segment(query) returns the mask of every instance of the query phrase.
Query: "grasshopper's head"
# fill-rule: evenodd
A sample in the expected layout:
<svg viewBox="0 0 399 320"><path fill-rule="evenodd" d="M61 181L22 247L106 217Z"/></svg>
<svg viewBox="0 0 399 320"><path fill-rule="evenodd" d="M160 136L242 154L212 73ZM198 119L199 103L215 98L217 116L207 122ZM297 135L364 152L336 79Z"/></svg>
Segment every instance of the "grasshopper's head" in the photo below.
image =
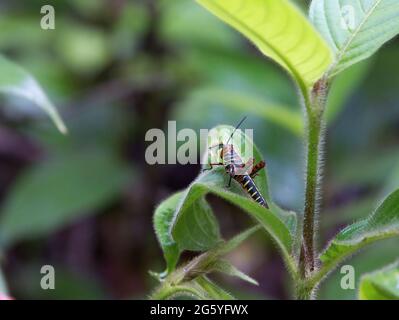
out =
<svg viewBox="0 0 399 320"><path fill-rule="evenodd" d="M210 147L209 148L209 154L212 156L214 150L216 151L218 155L220 160L223 161L223 158L224 152L229 152L229 150L233 150L233 145L229 143L233 137L237 130L242 124L246 119L247 117L245 116L238 124L234 129L227 141L226 143L219 141L219 143Z"/></svg>

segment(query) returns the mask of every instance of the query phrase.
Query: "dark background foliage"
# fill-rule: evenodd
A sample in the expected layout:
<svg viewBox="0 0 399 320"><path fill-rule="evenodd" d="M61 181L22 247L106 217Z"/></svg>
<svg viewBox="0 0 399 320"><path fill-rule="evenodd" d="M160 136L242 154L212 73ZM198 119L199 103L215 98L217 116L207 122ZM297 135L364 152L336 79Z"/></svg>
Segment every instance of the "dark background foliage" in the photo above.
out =
<svg viewBox="0 0 399 320"><path fill-rule="evenodd" d="M26 101L8 98L0 99L0 226L1 264L11 295L17 299L48 298L145 298L155 284L147 270L161 271L165 266L152 227L152 214L157 204L168 195L187 186L199 172L199 165L166 165L148 166L144 159L146 131L151 128L167 128L167 120L176 120L179 128L211 128L217 124L233 124L245 114L249 116L246 126L255 130L255 140L268 164L272 195L281 206L300 212L303 195L303 143L296 132L287 128L296 124L280 125L248 110L257 102L265 108L284 105L295 114L302 115L294 86L286 74L262 56L240 36L211 16L192 1L180 0L128 0L52 1L56 11L56 30L45 31L40 28L40 7L49 1L4 1L0 2L0 51L26 68L38 79L62 114L70 131L68 136L61 136L43 114ZM374 58L350 70L336 81L329 107L330 118L325 151L325 189L319 226L323 234L319 240L320 247L344 225L367 215L375 207L377 199L398 187L399 171L399 91L399 47L397 41L387 46ZM260 287L254 287L226 277L219 280L240 298L290 298L290 282L274 246L263 234L259 234L229 256L236 265L259 281ZM397 256L397 239L372 246L348 262L356 267L357 279L364 272L371 271L393 261ZM225 237L231 236L251 223L243 213L218 199L210 198ZM356 291L340 289L339 269L321 288L321 298L355 298ZM49 264L56 268L56 290L46 292L40 288L40 267ZM239 94L241 105L220 98ZM307 1L297 1L305 10Z"/></svg>

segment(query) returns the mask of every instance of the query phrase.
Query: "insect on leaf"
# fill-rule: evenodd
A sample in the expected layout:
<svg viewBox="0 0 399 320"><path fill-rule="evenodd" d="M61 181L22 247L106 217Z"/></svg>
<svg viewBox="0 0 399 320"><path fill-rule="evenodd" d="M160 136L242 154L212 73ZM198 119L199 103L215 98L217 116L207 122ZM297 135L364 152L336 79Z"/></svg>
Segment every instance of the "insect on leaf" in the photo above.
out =
<svg viewBox="0 0 399 320"><path fill-rule="evenodd" d="M270 206L271 210L277 214L287 226L292 234L295 234L296 226L296 214L292 212L288 212L283 210L274 204L269 188L267 171L267 159L266 162L266 167L258 172L257 176L253 179L260 192ZM237 130L234 134L229 143L233 145L235 150L241 158L243 162L247 162L251 158L255 158L255 163L259 163L260 161L264 160L259 150L252 140L252 137L247 135L245 130ZM231 126L221 125L214 128L210 131L208 142L209 146L212 146L212 144L222 142L227 143L231 136L235 128ZM217 149L212 149L204 155L203 164L204 162L203 168L205 169L209 168L208 163L215 163L221 161L220 156L217 151ZM237 188L239 194L242 194L242 188ZM220 185L225 187L227 183L227 180ZM223 177L227 177L225 173Z"/></svg>
<svg viewBox="0 0 399 320"><path fill-rule="evenodd" d="M294 77L302 90L306 90L314 84L323 74L332 62L332 54L328 45L298 9L289 0L196 0L202 5L219 18L240 32L255 44L261 52L281 65Z"/></svg>
<svg viewBox="0 0 399 320"><path fill-rule="evenodd" d="M310 9L310 18L314 25L329 43L335 55L335 60L329 72L330 76L334 76L350 66L371 56L383 45L394 37L399 33L399 2L396 0L313 0Z"/></svg>
<svg viewBox="0 0 399 320"><path fill-rule="evenodd" d="M209 163L218 163L222 161L220 157L220 150L217 148L212 148L219 143L227 144L226 143L233 145L235 151L239 155L243 162L248 162L251 158L255 159L255 164L263 160L262 156L258 149L252 141L252 137L247 135L247 133L252 133L239 129L234 132L235 128L227 125L220 125L210 130L208 137L208 146L210 149L204 154L203 161L203 169L209 169ZM260 171L259 171L255 181L261 193L267 200L271 200L271 196L269 191L267 173L266 168Z"/></svg>
<svg viewBox="0 0 399 320"><path fill-rule="evenodd" d="M172 228L172 235L175 240L184 243L186 235L189 230L185 225L190 218L191 213L186 207L199 200L209 193L216 195L242 209L261 224L276 242L282 251L283 255L287 258L291 250L293 241L292 236L287 225L282 221L283 217L279 216L275 213L261 206L248 197L240 190L241 186L232 185L231 190L226 190L224 186L226 182L224 169L217 169L200 175L189 188L189 191L184 199L182 204L176 212L175 219Z"/></svg>

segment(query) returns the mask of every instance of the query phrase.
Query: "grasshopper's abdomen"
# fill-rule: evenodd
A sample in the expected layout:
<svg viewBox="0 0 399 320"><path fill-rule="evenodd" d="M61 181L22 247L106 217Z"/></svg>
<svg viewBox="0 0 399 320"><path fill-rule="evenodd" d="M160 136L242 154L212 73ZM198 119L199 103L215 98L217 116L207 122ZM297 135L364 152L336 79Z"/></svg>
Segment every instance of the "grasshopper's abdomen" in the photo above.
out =
<svg viewBox="0 0 399 320"><path fill-rule="evenodd" d="M267 208L269 208L267 203L263 197L260 193L253 180L249 175L244 175L242 176L238 176L235 178L242 186L251 197L252 199L261 205Z"/></svg>
<svg viewBox="0 0 399 320"><path fill-rule="evenodd" d="M242 187L243 187L253 200L264 207L269 208L268 205L263 197L260 193L253 180L249 174L245 174L241 175L239 174L233 175L243 168L244 164L241 158L234 150L233 145L225 145L221 152L221 156L224 164L226 168L234 167L233 173L226 169L227 173L232 174L235 180L240 183Z"/></svg>

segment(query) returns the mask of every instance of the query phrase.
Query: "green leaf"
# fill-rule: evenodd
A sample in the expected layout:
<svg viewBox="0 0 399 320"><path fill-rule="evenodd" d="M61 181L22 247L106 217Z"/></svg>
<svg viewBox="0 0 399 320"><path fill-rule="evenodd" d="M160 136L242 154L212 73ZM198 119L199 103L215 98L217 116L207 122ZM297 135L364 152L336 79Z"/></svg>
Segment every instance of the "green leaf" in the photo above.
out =
<svg viewBox="0 0 399 320"><path fill-rule="evenodd" d="M399 261L381 270L371 273L365 275L361 278L359 290L359 300L399 300Z"/></svg>
<svg viewBox="0 0 399 320"><path fill-rule="evenodd" d="M196 197L194 201L190 201L194 199L189 195L190 191L182 195L182 200L176 211L187 213L182 215L177 226L173 223L176 213L172 218L173 220L171 225L174 229L173 234L173 238L178 244L180 250L201 251L205 251L215 247L215 245L221 241L220 233L218 223L210 207L205 200L203 196Z"/></svg>
<svg viewBox="0 0 399 320"><path fill-rule="evenodd" d="M67 129L57 111L48 98L38 83L32 76L19 66L0 55L0 93L8 95L16 95L29 100L42 109L48 114L55 124L60 132L67 133Z"/></svg>
<svg viewBox="0 0 399 320"><path fill-rule="evenodd" d="M167 264L167 269L163 276L173 271L177 264L181 252L177 243L173 239L170 234L171 224L176 209L182 197L182 192L173 195L165 200L159 205L155 211L154 216L154 221L153 221L156 234L164 255L165 260Z"/></svg>
<svg viewBox="0 0 399 320"><path fill-rule="evenodd" d="M336 265L337 263L366 245L379 240L399 236L399 190L397 190L390 195L389 195L371 216L363 220L348 226L339 233L330 243L321 255L320 259L327 267Z"/></svg>
<svg viewBox="0 0 399 320"><path fill-rule="evenodd" d="M214 300L234 300L234 297L229 293L223 289L221 288L215 283L205 276L201 276L203 277L198 277L195 281L196 284L200 286L203 290L204 294L204 296Z"/></svg>
<svg viewBox="0 0 399 320"><path fill-rule="evenodd" d="M176 241L172 238L171 229L174 216L177 209L181 203L184 196L184 192L179 192L169 197L160 204L155 211L154 216L154 226L157 237L163 251L167 266L167 271L160 275L153 273L156 276L162 278L174 271L181 253L183 250L204 251L217 247L218 254L222 255L231 251L260 227L252 228L240 234L221 246L216 246L222 243L219 228L216 220L208 205L204 199L194 203L188 210L189 214L184 217L190 218L193 214L195 219L181 222L182 229L179 236Z"/></svg>
<svg viewBox="0 0 399 320"><path fill-rule="evenodd" d="M243 232L226 242L221 243L210 250L198 256L181 268L183 272L183 276L177 276L178 279L182 281L188 281L197 278L198 276L207 274L216 271L225 273L229 275L239 277L252 283L256 283L257 282L233 267L230 263L222 258L225 255L232 251L253 234L261 228L258 225Z"/></svg>
<svg viewBox="0 0 399 320"><path fill-rule="evenodd" d="M94 212L119 196L130 175L130 171L126 165L106 152L93 152L89 153L81 152L81 153L47 161L31 168L22 174L13 187L1 212L0 227L1 244L5 245L17 240L46 235L79 218Z"/></svg>
<svg viewBox="0 0 399 320"><path fill-rule="evenodd" d="M257 286L259 285L258 282L246 274L239 270L228 261L224 259L219 259L213 266L213 271L215 271L223 273L229 275L233 277L236 277L242 280Z"/></svg>
<svg viewBox="0 0 399 320"><path fill-rule="evenodd" d="M329 71L329 76L334 76L350 66L371 56L383 45L388 41L395 37L399 32L399 3L395 0L313 0L310 9L310 19L329 44L335 54L335 60Z"/></svg>
<svg viewBox="0 0 399 320"><path fill-rule="evenodd" d="M232 299L233 297L208 279L205 275L217 271L226 273L230 275L235 276L252 283L257 283L255 281L232 266L226 261L221 258L233 250L249 237L261 228L259 224L243 232L226 242L221 241L219 244L210 250L198 256L179 268L168 274L164 278L160 278L159 275L155 275L161 283L151 296L152 299L168 299L177 296L191 295L199 299Z"/></svg>
<svg viewBox="0 0 399 320"><path fill-rule="evenodd" d="M151 296L150 299L157 300L163 300L176 299L178 298L183 299L188 297L200 300L234 300L234 297L205 276L199 276L194 280L171 286L167 284L162 287L161 286L161 290L157 289Z"/></svg>
<svg viewBox="0 0 399 320"><path fill-rule="evenodd" d="M170 234L175 213L185 194L184 192L179 192L164 200L157 208L154 215L154 226L157 237L163 251L167 266L167 271L160 275L162 278L174 270L177 264L179 258L182 251L186 250L197 251L205 251L214 247L221 241L219 226L210 206L206 203L205 199L201 199L197 202L188 205L186 209L191 214L186 216L188 219L182 222L181 226L180 235L175 241Z"/></svg>
<svg viewBox="0 0 399 320"><path fill-rule="evenodd" d="M378 270L381 266L390 264L398 258L397 251L398 239L393 238L378 242L362 250L361 254L351 257L350 261L344 263L349 264L354 267L357 277L370 272L374 270ZM342 276L340 268L337 268L328 276L320 286L319 298L323 300L335 299L346 300L353 300L358 298L358 291L359 287L357 282L356 290L342 290L341 283Z"/></svg>
<svg viewBox="0 0 399 320"><path fill-rule="evenodd" d="M215 0L196 0L202 5L222 20L239 31L254 43L262 53L271 58L287 70L295 79L303 91L307 91L324 73L332 61L332 54L327 44L297 8L287 0Z"/></svg>

